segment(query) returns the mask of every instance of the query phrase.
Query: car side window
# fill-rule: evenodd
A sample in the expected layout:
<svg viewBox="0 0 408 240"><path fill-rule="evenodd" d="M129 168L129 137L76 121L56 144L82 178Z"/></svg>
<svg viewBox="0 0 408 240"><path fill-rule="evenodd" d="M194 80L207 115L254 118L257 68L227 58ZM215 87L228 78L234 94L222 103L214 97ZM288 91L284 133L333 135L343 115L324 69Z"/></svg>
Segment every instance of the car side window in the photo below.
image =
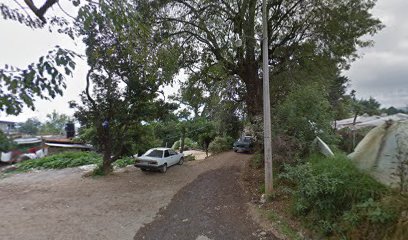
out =
<svg viewBox="0 0 408 240"><path fill-rule="evenodd" d="M173 150L168 150L170 155L176 155L176 152Z"/></svg>
<svg viewBox="0 0 408 240"><path fill-rule="evenodd" d="M170 156L169 151L167 150L165 150L164 155L165 158Z"/></svg>

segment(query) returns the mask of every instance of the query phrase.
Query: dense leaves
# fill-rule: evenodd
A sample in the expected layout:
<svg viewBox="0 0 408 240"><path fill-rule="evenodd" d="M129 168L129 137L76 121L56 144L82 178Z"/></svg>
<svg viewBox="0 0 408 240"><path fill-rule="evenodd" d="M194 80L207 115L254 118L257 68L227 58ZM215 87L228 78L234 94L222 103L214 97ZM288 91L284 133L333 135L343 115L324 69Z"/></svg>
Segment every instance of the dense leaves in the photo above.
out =
<svg viewBox="0 0 408 240"><path fill-rule="evenodd" d="M42 124L40 131L44 134L58 134L63 135L65 127L65 125L69 122L71 122L71 118L68 116L64 114L60 114L54 110L54 111L46 116L47 118L44 124Z"/></svg>
<svg viewBox="0 0 408 240"><path fill-rule="evenodd" d="M178 46L167 42L156 42L148 19L140 17L146 13L142 11L143 3L131 3L112 1L103 1L98 6L86 5L80 9L78 26L79 30L84 37L84 41L87 47L86 52L90 69L87 76L87 89L81 96L83 104L72 104L77 110L75 115L82 125L86 128L94 130L93 141L98 149L103 152L103 171L108 172L113 162L123 155L132 154L137 150L134 146L142 143L148 135L146 131L152 130L144 123L165 119L169 112L175 110L176 105L165 102L164 96L160 96L160 85L171 82L178 69L174 67L178 63L179 51Z"/></svg>
<svg viewBox="0 0 408 240"><path fill-rule="evenodd" d="M154 1L157 7L156 22L158 31L162 36L166 36L180 43L185 50L183 54L184 64L192 73L203 72L214 66L218 66L227 77L222 77L219 81L225 81L232 77L239 77L243 83L245 90L239 97L245 101L250 118L260 114L262 109L261 56L260 42L262 38L261 29L261 9L259 1L251 0L234 1ZM309 0L293 1L286 0L282 1L273 1L268 4L268 54L272 77L283 72L287 72L305 62L312 61L316 58L324 58L335 68L347 68L349 62L355 58L357 48L370 45L370 40L361 40L362 36L375 33L382 27L377 19L373 18L369 12L373 8L375 1L369 0L347 1L322 1ZM241 47L235 44L239 38L242 42ZM195 103L193 108L198 108Z"/></svg>
<svg viewBox="0 0 408 240"><path fill-rule="evenodd" d="M29 118L24 122L20 123L19 126L18 131L21 133L29 135L35 135L39 133L41 125L41 122L36 118Z"/></svg>
<svg viewBox="0 0 408 240"><path fill-rule="evenodd" d="M393 194L388 189L366 173L360 171L354 165L346 156L338 155L333 158L326 158L319 155L313 155L307 163L294 166L287 166L285 172L280 175L281 179L291 182L295 186L290 190L294 193L293 209L296 214L308 220L310 226L314 229L328 235L334 234L352 239L370 238L381 239L384 235L394 223L398 216L397 214L399 206L390 204L383 200ZM390 198L400 198L396 195ZM368 230L362 230L363 225ZM356 233L358 237L352 236Z"/></svg>
<svg viewBox="0 0 408 240"><path fill-rule="evenodd" d="M16 144L5 134L0 129L0 155L2 151L3 152L7 152L11 150L15 147Z"/></svg>
<svg viewBox="0 0 408 240"><path fill-rule="evenodd" d="M34 110L35 109L34 98L38 97L42 99L50 99L54 98L58 95L62 95L63 91L66 87L65 76L71 75L76 65L74 58L76 54L69 50L56 46L54 50L49 51L47 55L40 57L37 63L33 63L22 69L5 64L4 68L0 68L0 111L4 111L8 114L16 115L20 113L25 105L26 106Z"/></svg>

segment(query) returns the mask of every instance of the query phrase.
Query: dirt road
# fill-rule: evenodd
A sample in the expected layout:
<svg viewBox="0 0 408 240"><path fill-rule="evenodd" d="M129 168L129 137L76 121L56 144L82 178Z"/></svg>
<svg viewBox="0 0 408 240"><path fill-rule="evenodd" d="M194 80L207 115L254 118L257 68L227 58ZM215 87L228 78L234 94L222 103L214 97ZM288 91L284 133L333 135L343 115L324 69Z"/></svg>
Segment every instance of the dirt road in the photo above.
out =
<svg viewBox="0 0 408 240"><path fill-rule="evenodd" d="M92 178L83 178L81 169L70 169L21 174L16 175L0 180L0 239L140 239L176 239L256 239L265 238L265 234L257 235L261 230L249 217L246 212L246 200L237 181L241 164L250 156L230 152L215 156L203 161L191 162L187 164L170 168L166 174L154 173L144 173L132 167L108 177ZM169 233L172 224L165 230L159 226L160 231L153 231L158 225L171 223L178 225ZM223 233L228 234L222 238L218 237ZM181 221L172 221L176 214L176 218Z"/></svg>

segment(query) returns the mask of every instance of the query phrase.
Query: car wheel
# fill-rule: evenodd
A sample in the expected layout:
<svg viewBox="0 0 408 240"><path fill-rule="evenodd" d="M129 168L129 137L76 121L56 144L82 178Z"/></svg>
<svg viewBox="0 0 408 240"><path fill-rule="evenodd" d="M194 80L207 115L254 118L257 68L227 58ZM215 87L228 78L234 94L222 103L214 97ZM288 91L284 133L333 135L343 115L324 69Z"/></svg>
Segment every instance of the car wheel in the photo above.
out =
<svg viewBox="0 0 408 240"><path fill-rule="evenodd" d="M161 167L160 172L165 173L167 170L167 164L164 164L162 168Z"/></svg>
<svg viewBox="0 0 408 240"><path fill-rule="evenodd" d="M183 165L184 161L184 159L185 158L181 157L178 163L179 165Z"/></svg>
<svg viewBox="0 0 408 240"><path fill-rule="evenodd" d="M141 168L141 172L142 171L144 172L148 170L144 168Z"/></svg>
<svg viewBox="0 0 408 240"><path fill-rule="evenodd" d="M234 152L237 152L239 150L235 149L234 148Z"/></svg>

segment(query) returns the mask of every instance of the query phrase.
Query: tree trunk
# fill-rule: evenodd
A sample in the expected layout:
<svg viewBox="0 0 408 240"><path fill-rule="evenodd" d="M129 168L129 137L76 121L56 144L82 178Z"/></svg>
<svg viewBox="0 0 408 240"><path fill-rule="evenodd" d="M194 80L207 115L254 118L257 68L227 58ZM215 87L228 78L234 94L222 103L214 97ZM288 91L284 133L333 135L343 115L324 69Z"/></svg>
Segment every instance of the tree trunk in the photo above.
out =
<svg viewBox="0 0 408 240"><path fill-rule="evenodd" d="M106 175L112 172L113 171L112 164L112 153L111 140L110 136L109 125L108 127L103 129L104 135L103 137L104 141L103 161L102 167L101 169L104 175Z"/></svg>
<svg viewBox="0 0 408 240"><path fill-rule="evenodd" d="M110 154L109 153L109 156L107 151L105 151L103 156L103 160L102 169L101 169L104 175L106 175L112 172L113 171L112 162Z"/></svg>
<svg viewBox="0 0 408 240"><path fill-rule="evenodd" d="M240 76L244 83L245 83L246 89L245 101L249 119L252 124L257 116L262 116L263 103L262 98L262 94L263 88L262 81L259 77L258 73L258 69L255 63L251 64L245 64L240 72Z"/></svg>
<svg viewBox="0 0 408 240"><path fill-rule="evenodd" d="M181 130L182 130L182 133L180 141L180 153L183 153L184 152L185 138L185 127L183 126Z"/></svg>

